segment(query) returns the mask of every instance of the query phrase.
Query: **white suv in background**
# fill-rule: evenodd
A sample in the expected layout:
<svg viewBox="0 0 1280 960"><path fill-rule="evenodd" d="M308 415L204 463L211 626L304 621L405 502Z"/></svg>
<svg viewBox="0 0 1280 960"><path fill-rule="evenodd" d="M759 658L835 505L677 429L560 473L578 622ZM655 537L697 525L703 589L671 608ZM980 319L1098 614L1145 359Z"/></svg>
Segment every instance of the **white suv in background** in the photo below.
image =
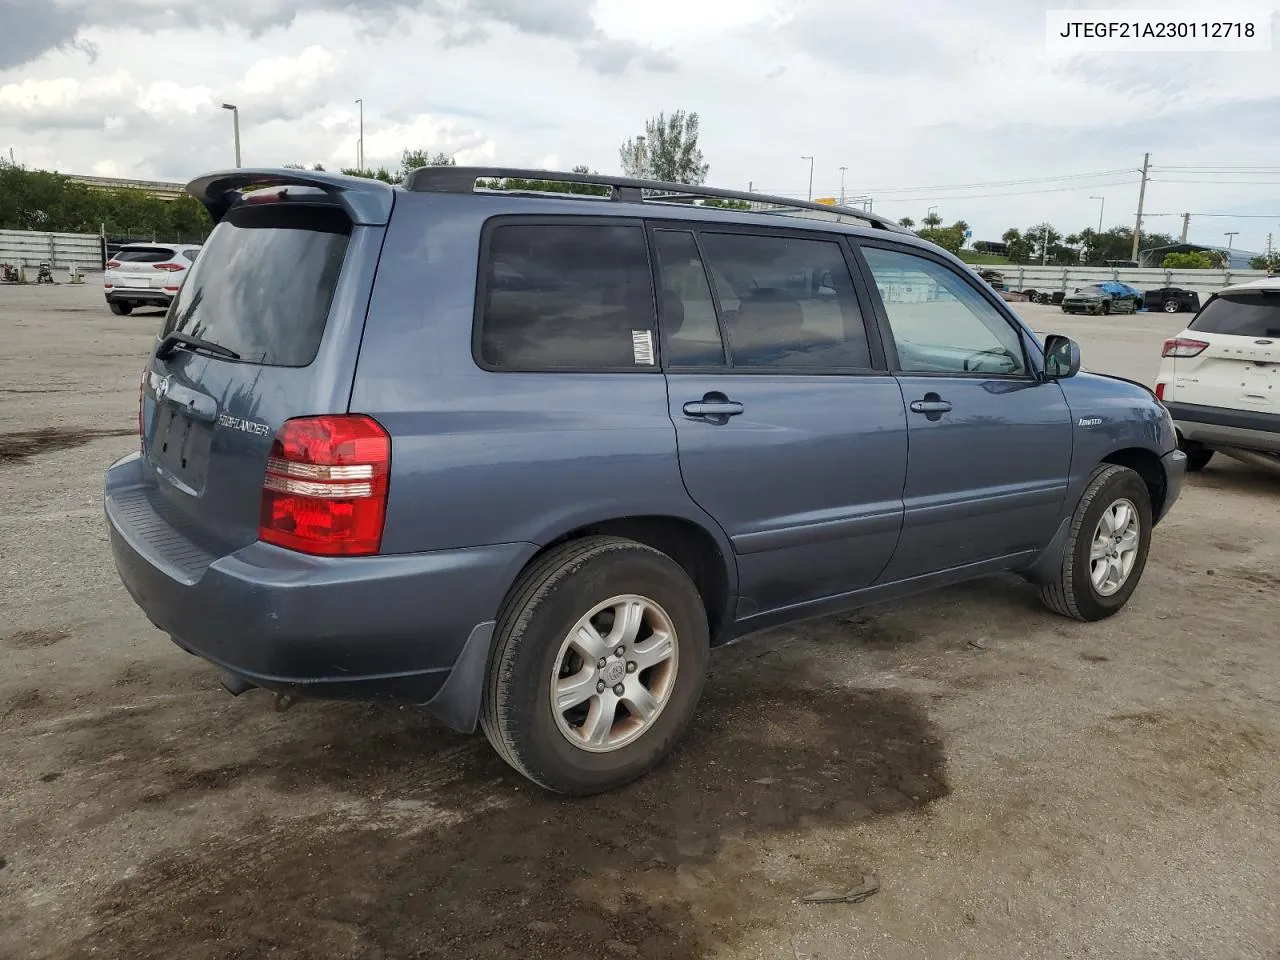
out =
<svg viewBox="0 0 1280 960"><path fill-rule="evenodd" d="M1201 470L1217 452L1280 472L1280 277L1271 277L1225 288L1208 300L1183 333L1164 343L1162 363L1155 390L1172 415L1190 470Z"/></svg>
<svg viewBox="0 0 1280 960"><path fill-rule="evenodd" d="M134 243L121 247L106 265L104 279L105 298L112 312L117 315L128 315L135 307L148 306L167 308L177 292L188 269L195 261L200 249L200 245L178 244Z"/></svg>

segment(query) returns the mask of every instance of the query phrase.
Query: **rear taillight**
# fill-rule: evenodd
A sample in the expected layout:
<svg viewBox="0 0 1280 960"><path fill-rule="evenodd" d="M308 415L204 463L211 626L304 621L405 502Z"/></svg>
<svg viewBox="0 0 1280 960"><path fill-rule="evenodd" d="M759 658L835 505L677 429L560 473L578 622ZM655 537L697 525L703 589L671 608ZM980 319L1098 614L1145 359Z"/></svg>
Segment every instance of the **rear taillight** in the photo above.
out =
<svg viewBox="0 0 1280 960"><path fill-rule="evenodd" d="M1166 382L1157 382L1154 392L1157 399L1163 401L1166 387Z"/></svg>
<svg viewBox="0 0 1280 960"><path fill-rule="evenodd" d="M1197 356L1210 345L1206 342L1200 341L1188 338L1176 338L1165 341L1162 352L1162 357L1169 358L1185 358Z"/></svg>
<svg viewBox="0 0 1280 960"><path fill-rule="evenodd" d="M310 554L336 556L373 555L380 550L387 502L391 447L389 435L374 419L363 415L335 415L290 419L280 428L272 445L262 492L259 536L264 542Z"/></svg>
<svg viewBox="0 0 1280 960"><path fill-rule="evenodd" d="M111 260L106 263L106 269L114 269L120 267L121 262L117 260Z"/></svg>
<svg viewBox="0 0 1280 960"><path fill-rule="evenodd" d="M185 269L184 265L175 263L159 263L157 264L153 264L153 268L159 270L170 272L177 272Z"/></svg>

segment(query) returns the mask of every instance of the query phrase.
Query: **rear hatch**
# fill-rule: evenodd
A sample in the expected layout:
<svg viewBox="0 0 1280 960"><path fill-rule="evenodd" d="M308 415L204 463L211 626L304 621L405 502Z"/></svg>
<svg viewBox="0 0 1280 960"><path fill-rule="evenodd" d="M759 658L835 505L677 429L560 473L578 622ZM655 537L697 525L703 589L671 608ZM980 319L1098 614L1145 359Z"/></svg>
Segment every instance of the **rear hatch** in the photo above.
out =
<svg viewBox="0 0 1280 960"><path fill-rule="evenodd" d="M1181 340L1206 346L1192 355L1195 345L1183 345L1173 358L1175 397L1176 402L1280 414L1280 290L1223 293L1210 300L1195 318Z"/></svg>
<svg viewBox="0 0 1280 960"><path fill-rule="evenodd" d="M141 289L162 289L167 286L177 286L174 274L182 272L185 264L175 262L175 249L152 246L127 246L120 249L108 264L105 280L116 288L136 290Z"/></svg>
<svg viewBox="0 0 1280 960"><path fill-rule="evenodd" d="M241 193L234 188L256 180L251 171L198 181L188 189L204 200L218 222L167 313L142 383L142 449L145 468L155 480L151 503L167 524L217 557L257 540L262 487L273 440L280 426L290 418L346 412L373 275L392 201L389 187L382 203L347 203L343 180Z"/></svg>

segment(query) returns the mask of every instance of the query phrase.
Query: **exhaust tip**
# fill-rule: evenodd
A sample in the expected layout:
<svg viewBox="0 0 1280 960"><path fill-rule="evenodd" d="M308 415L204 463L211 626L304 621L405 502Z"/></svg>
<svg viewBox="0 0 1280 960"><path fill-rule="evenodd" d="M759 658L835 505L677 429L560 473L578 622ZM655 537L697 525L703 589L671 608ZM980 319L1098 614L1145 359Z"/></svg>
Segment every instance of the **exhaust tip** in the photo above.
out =
<svg viewBox="0 0 1280 960"><path fill-rule="evenodd" d="M233 697L237 697L250 690L255 689L255 685L244 678L238 675L223 671L220 675L220 681L222 685Z"/></svg>

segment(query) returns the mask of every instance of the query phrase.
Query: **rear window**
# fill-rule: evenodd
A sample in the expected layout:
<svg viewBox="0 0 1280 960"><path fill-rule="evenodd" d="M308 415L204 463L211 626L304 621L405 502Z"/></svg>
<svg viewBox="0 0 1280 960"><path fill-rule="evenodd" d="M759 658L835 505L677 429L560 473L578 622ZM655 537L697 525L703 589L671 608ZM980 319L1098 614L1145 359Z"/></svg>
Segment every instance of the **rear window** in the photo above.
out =
<svg viewBox="0 0 1280 960"><path fill-rule="evenodd" d="M350 219L339 209L280 204L236 208L214 229L171 306L162 333L183 332L229 348L239 354L244 361L266 365L301 367L312 363L319 348L351 233Z"/></svg>
<svg viewBox="0 0 1280 960"><path fill-rule="evenodd" d="M131 247L120 248L113 259L123 263L129 262L144 263L161 263L169 261L174 255L174 251L170 249Z"/></svg>
<svg viewBox="0 0 1280 960"><path fill-rule="evenodd" d="M1274 293L1221 295L1208 302L1191 324L1190 329L1198 332L1261 338L1280 338L1280 292Z"/></svg>
<svg viewBox="0 0 1280 960"><path fill-rule="evenodd" d="M478 342L479 359L486 368L507 371L656 371L654 343L655 308L644 229L638 225L604 224L541 224L497 225L489 236L484 274L484 300Z"/></svg>

